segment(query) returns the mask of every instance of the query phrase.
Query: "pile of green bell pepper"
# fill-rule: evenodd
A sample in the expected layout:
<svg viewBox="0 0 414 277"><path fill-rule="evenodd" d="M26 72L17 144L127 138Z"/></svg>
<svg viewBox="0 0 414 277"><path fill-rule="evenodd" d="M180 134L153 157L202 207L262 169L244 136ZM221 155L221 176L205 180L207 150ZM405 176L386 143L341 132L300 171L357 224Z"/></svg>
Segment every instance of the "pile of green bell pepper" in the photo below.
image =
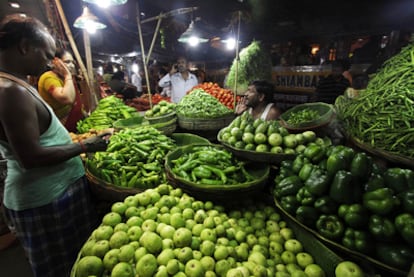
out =
<svg viewBox="0 0 414 277"><path fill-rule="evenodd" d="M348 226L358 229L358 228L362 228L366 225L368 216L368 212L364 206L362 204L356 203L357 204L346 205L348 204L343 204L339 206L338 211L338 216L342 218Z"/></svg>

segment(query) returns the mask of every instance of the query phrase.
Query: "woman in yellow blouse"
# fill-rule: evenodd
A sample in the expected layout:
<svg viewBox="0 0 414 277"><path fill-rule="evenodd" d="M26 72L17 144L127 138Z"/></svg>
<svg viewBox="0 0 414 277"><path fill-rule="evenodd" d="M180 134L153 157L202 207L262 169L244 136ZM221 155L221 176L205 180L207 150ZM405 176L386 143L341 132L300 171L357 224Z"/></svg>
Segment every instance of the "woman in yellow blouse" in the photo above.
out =
<svg viewBox="0 0 414 277"><path fill-rule="evenodd" d="M50 105L61 122L65 126L68 131L76 132L76 122L83 118L82 111L82 105L79 93L74 79L76 75L76 69L73 57L67 50L57 50L56 53L55 58L52 62L52 68L40 76L38 83L38 91L42 98Z"/></svg>

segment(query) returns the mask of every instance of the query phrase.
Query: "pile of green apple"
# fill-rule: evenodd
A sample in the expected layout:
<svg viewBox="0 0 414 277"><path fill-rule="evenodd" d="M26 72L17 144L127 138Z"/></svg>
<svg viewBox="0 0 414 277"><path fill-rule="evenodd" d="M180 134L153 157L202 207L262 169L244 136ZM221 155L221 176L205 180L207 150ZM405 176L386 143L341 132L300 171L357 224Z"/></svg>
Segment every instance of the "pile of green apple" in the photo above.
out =
<svg viewBox="0 0 414 277"><path fill-rule="evenodd" d="M90 237L81 249L79 258L73 269L74 276L79 277L97 276L128 277L174 276L203 277L219 276L225 277L272 276L299 276L318 277L325 276L325 272L304 249L302 243L295 238L293 232L280 217L274 206L250 202L244 203L242 208L225 208L210 201L200 201L167 184L162 184L156 188L126 197L123 201L113 203L111 211L104 215L101 225L93 231Z"/></svg>
<svg viewBox="0 0 414 277"><path fill-rule="evenodd" d="M244 112L243 114L237 117L227 126L220 131L219 136L219 140L223 143L227 144L237 149L258 152L268 152L278 154L297 154L305 150L307 144L323 139L321 138L317 138L315 132L309 130L300 133L292 134L276 120L268 121L259 118L254 120L248 112Z"/></svg>

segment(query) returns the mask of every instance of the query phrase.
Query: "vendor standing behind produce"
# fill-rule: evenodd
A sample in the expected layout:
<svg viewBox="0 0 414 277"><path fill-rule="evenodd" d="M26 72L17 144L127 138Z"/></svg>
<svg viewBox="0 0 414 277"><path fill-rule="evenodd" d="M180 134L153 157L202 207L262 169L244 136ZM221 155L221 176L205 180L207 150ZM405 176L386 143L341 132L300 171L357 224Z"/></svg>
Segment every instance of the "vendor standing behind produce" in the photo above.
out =
<svg viewBox="0 0 414 277"><path fill-rule="evenodd" d="M101 135L89 138L79 143L73 143L67 131L55 115L52 109L40 96L34 87L27 83L26 75L39 76L54 57L56 48L54 40L44 25L36 19L15 14L5 17L0 24L0 151L7 161L7 173L5 183L3 203L9 227L15 232L25 251L35 277L69 276L73 264L81 247L98 223L95 208L92 203L83 165L79 154L87 152L105 151L108 142Z"/></svg>
<svg viewBox="0 0 414 277"><path fill-rule="evenodd" d="M311 96L311 102L324 102L329 104L333 104L338 96L343 94L347 88L351 86L350 81L343 76L344 69L342 63L339 61L333 61L331 65L332 65L332 73L325 78L320 79L319 83L317 84L316 89L313 96Z"/></svg>
<svg viewBox="0 0 414 277"><path fill-rule="evenodd" d="M262 80L255 80L250 83L247 91L245 95L237 105L235 113L239 115L245 111L248 110L254 119L260 118L264 120L274 120L278 119L282 112L277 108L273 102L273 96L274 92L272 84L266 81Z"/></svg>
<svg viewBox="0 0 414 277"><path fill-rule="evenodd" d="M162 77L159 83L159 87L166 87L171 85L171 101L174 103L178 103L186 94L189 91L198 84L198 80L196 76L188 71L188 66L187 59L184 57L179 57L176 64L174 64L169 73Z"/></svg>

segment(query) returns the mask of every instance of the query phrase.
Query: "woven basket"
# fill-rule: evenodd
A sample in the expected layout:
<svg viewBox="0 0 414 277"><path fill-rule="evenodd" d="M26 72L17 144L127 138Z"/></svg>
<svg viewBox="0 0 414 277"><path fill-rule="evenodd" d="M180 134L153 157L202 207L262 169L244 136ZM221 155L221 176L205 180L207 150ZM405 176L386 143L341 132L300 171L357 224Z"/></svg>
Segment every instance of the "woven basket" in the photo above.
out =
<svg viewBox="0 0 414 277"><path fill-rule="evenodd" d="M293 107L285 112L280 116L281 120L280 121L281 125L290 131L301 132L308 130L313 130L318 129L325 126L329 124L335 116L335 113L332 105L326 103L318 102L313 103L308 103L297 105ZM289 124L288 121L291 114L299 111L304 109L310 109L318 111L320 117L314 120L300 123L301 124L293 125Z"/></svg>
<svg viewBox="0 0 414 277"><path fill-rule="evenodd" d="M145 119L149 121L150 124L152 124L166 122L170 121L177 116L175 112L172 112L161 116L155 117L149 117L145 116Z"/></svg>
<svg viewBox="0 0 414 277"><path fill-rule="evenodd" d="M391 153L391 152L383 150L373 148L371 145L364 143L358 139L354 137L348 137L348 140L357 147L379 158L381 158L393 163L398 164L400 164L408 167L412 169L414 169L414 159L407 157Z"/></svg>
<svg viewBox="0 0 414 277"><path fill-rule="evenodd" d="M213 146L225 149L221 145L207 144L190 144L190 145L179 147L167 154L165 163L166 175L170 184L181 189L191 195L201 200L220 201L239 200L245 198L249 198L253 195L262 191L267 183L270 167L266 165L254 163L246 165L246 170L251 174L256 177L254 181L232 185L202 185L189 181L174 174L171 169L172 167L172 160L176 159L185 153L191 153L193 147L205 145L215 145Z"/></svg>
<svg viewBox="0 0 414 277"><path fill-rule="evenodd" d="M113 202L118 201L123 201L126 197L130 195L134 195L143 191L142 189L132 188L125 188L121 187L108 183L101 179L95 176L86 168L86 176L89 182L92 193L99 199Z"/></svg>
<svg viewBox="0 0 414 277"><path fill-rule="evenodd" d="M177 146L183 146L191 144L207 144L211 142L207 139L197 135L188 133L175 133L171 135L171 137L175 142Z"/></svg>
<svg viewBox="0 0 414 277"><path fill-rule="evenodd" d="M177 119L178 118L174 117L167 122L163 122L152 124L151 125L151 126L157 129L163 133L163 134L168 136L170 135L176 130L177 126Z"/></svg>
<svg viewBox="0 0 414 277"><path fill-rule="evenodd" d="M274 201L277 208L282 212L283 216L287 218L291 221L295 223L300 228L308 232L318 239L322 243L336 250L336 252L340 252L356 261L364 270L368 272L373 271L377 268L390 273L385 276L407 276L407 272L401 270L387 265L377 260L359 252L351 250L345 247L338 243L328 239L320 235L319 233L298 221L296 218L283 209L275 197ZM318 263L322 263L322 261L317 260ZM335 276L329 274L326 276Z"/></svg>
<svg viewBox="0 0 414 277"><path fill-rule="evenodd" d="M234 114L230 114L223 116L215 118L190 118L177 114L178 120L178 124L182 129L191 130L218 130L224 127L229 125L233 120L235 116Z"/></svg>
<svg viewBox="0 0 414 277"><path fill-rule="evenodd" d="M134 117L133 117L125 119L121 119L117 120L113 123L113 127L116 129L135 128L136 128L149 123L144 120L144 117L140 116L136 116Z"/></svg>

